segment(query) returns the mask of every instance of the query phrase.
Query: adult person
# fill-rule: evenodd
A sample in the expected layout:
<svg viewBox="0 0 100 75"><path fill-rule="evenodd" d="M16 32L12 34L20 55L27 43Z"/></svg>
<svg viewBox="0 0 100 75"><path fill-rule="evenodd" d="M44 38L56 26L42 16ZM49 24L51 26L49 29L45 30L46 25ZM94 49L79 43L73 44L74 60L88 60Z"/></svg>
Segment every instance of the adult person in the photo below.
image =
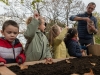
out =
<svg viewBox="0 0 100 75"><path fill-rule="evenodd" d="M73 21L78 21L78 26L77 27L79 39L79 41L82 47L83 46L85 45L86 46L89 44L94 44L93 38L93 34L96 34L98 30L97 29L97 19L93 16L92 12L95 10L96 4L93 2L91 2L88 4L86 10L87 8L86 12L76 15L70 17L70 20ZM91 19L94 23L94 25L91 25L90 28L93 33L91 34L88 33L87 27L87 23L91 21ZM87 54L89 54L88 50L87 49Z"/></svg>

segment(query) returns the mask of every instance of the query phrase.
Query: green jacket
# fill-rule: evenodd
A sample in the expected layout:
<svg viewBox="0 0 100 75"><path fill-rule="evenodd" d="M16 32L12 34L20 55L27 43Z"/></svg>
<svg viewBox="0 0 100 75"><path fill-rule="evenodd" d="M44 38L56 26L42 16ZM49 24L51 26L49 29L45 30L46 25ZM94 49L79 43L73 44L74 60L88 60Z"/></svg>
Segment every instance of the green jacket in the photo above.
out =
<svg viewBox="0 0 100 75"><path fill-rule="evenodd" d="M62 31L54 40L53 53L53 58L55 58L56 59L69 57L68 51L63 40L64 40L64 38L67 32L67 28L64 28Z"/></svg>
<svg viewBox="0 0 100 75"><path fill-rule="evenodd" d="M33 18L31 22L27 27L27 29L25 33L24 34L24 35L27 40L26 46L25 47L26 61L36 61L51 57L51 55L48 41L46 37L38 28L38 27L40 24L41 23L37 20Z"/></svg>

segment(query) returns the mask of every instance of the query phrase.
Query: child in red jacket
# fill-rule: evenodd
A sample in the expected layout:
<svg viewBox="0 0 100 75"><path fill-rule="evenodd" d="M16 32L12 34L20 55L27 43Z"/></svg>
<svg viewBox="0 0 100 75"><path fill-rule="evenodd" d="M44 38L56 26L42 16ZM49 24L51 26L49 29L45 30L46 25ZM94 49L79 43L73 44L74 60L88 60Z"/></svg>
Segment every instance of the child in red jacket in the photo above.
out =
<svg viewBox="0 0 100 75"><path fill-rule="evenodd" d="M5 63L3 64L8 63L13 63L17 62L18 64L22 64L25 60L26 57L25 56L23 52L23 48L22 45L17 38L16 38L19 32L19 27L17 23L15 21L11 20L6 20L8 21L5 21L2 27L2 28L1 32L4 37L1 37L0 40L0 63Z"/></svg>

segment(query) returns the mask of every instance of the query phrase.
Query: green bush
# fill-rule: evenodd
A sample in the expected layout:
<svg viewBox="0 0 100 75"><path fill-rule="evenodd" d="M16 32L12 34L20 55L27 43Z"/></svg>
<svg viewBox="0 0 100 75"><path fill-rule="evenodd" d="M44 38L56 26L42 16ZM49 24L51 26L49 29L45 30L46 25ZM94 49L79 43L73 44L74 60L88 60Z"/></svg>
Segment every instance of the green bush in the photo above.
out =
<svg viewBox="0 0 100 75"><path fill-rule="evenodd" d="M98 44L100 44L100 37L99 36L95 36L95 42Z"/></svg>

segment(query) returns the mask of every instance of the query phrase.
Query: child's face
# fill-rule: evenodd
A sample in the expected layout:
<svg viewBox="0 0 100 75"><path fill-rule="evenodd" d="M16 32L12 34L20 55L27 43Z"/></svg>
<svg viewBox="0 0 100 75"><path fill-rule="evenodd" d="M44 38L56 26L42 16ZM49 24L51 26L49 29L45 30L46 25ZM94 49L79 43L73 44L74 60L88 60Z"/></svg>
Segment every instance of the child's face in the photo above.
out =
<svg viewBox="0 0 100 75"><path fill-rule="evenodd" d="M13 42L17 36L19 32L19 29L18 28L11 25L7 25L9 26L5 27L5 30L0 32L2 32L2 35L4 35L5 39L9 41L9 42Z"/></svg>
<svg viewBox="0 0 100 75"><path fill-rule="evenodd" d="M78 40L79 38L78 37L78 33L76 33L75 36Z"/></svg>
<svg viewBox="0 0 100 75"><path fill-rule="evenodd" d="M40 21L42 21L40 26L39 24L39 28L43 33L44 31L46 27L45 28L45 23L43 19Z"/></svg>

